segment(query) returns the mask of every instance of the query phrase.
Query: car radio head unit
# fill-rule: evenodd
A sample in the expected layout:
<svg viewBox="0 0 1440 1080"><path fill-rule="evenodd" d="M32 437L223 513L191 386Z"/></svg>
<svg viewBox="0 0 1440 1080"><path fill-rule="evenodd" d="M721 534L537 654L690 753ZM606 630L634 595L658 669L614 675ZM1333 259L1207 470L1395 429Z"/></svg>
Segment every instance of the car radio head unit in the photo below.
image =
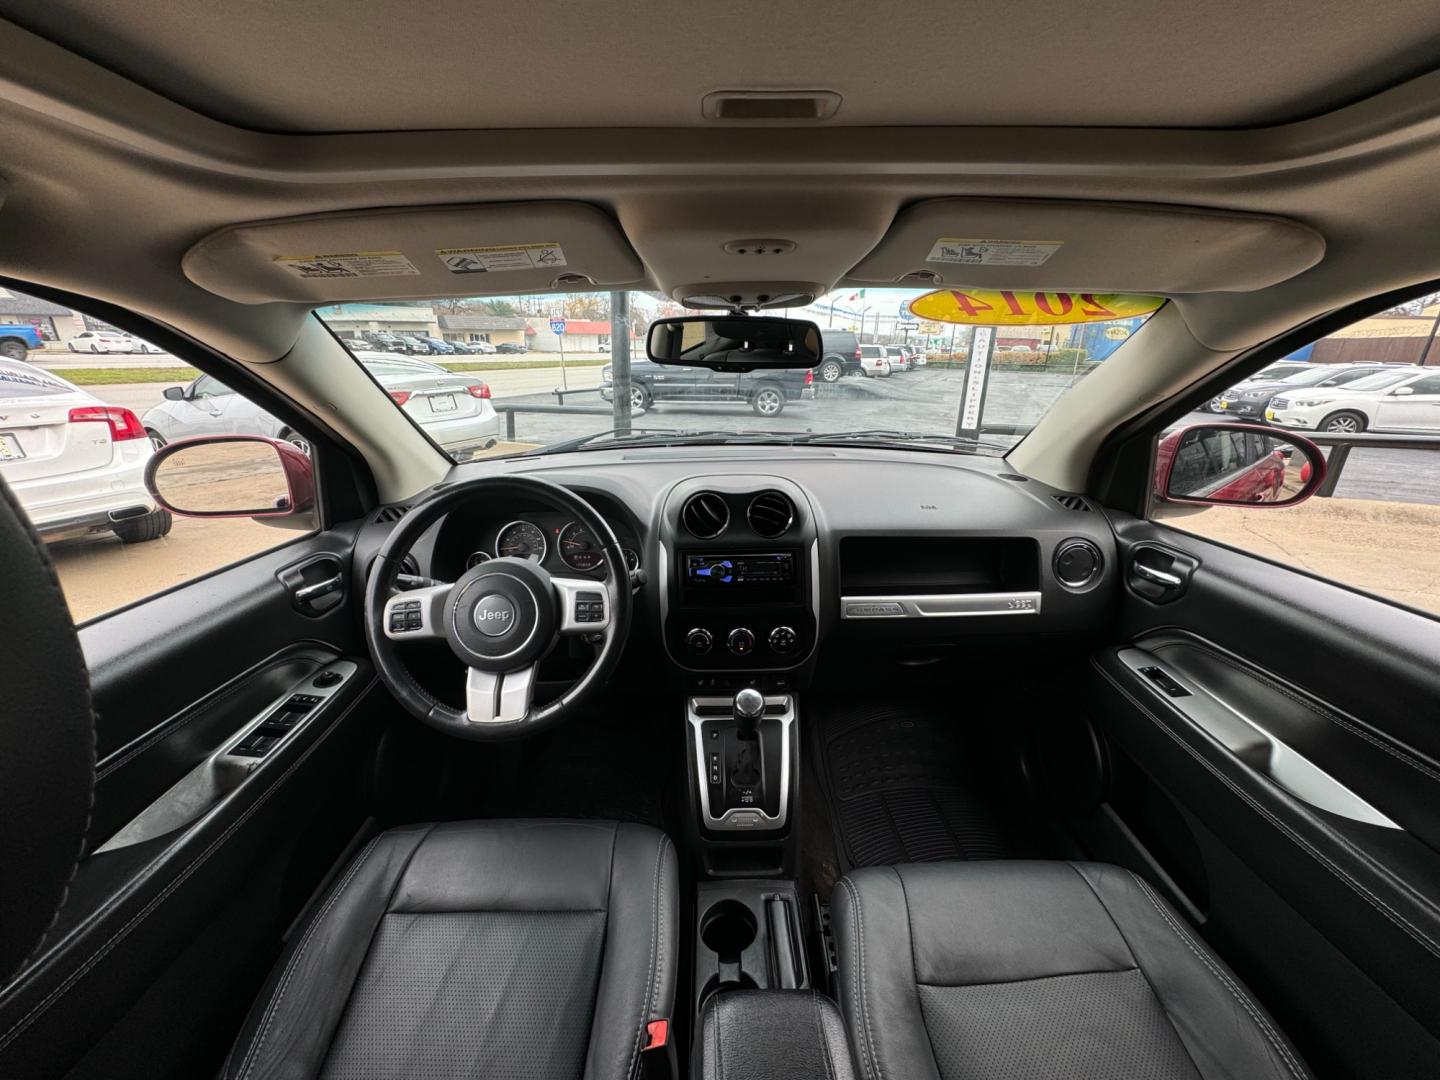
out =
<svg viewBox="0 0 1440 1080"><path fill-rule="evenodd" d="M697 590L703 589L717 592L746 591L752 588L770 588L792 586L795 581L794 554L789 552L761 554L687 554L684 558L685 584Z"/></svg>

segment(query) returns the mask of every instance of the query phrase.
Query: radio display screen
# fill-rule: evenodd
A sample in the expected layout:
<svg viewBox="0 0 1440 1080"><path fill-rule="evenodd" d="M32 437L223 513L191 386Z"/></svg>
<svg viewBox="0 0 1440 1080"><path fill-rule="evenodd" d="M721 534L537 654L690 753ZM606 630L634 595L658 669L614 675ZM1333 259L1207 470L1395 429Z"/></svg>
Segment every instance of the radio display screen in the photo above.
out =
<svg viewBox="0 0 1440 1080"><path fill-rule="evenodd" d="M684 559L685 586L692 594L707 593L712 595L744 593L748 595L754 590L792 590L796 584L795 557L792 552L761 554L685 554Z"/></svg>

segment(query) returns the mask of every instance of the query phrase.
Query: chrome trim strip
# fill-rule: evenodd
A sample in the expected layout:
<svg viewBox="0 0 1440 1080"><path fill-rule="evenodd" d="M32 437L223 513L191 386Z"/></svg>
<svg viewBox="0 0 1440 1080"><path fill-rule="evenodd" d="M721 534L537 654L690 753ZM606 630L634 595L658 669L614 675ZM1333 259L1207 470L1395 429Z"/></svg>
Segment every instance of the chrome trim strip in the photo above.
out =
<svg viewBox="0 0 1440 1080"><path fill-rule="evenodd" d="M759 809L731 808L718 818L712 815L710 809L702 725L705 720L696 711L699 706L720 706L731 709L734 697L691 696L687 698L686 711L695 758L697 788L703 825L713 831L746 832L773 831L784 827L788 819L792 729L798 718L794 696L787 694L765 696L765 705L784 705L785 711L778 715L764 715L760 721L779 720L781 724L781 779L778 815L770 815ZM740 825L735 823L736 815L755 815L761 822L757 825Z"/></svg>
<svg viewBox="0 0 1440 1080"><path fill-rule="evenodd" d="M848 619L928 618L1001 615L1034 615L1040 613L1042 594L1038 591L1003 593L863 596L841 597L841 618Z"/></svg>
<svg viewBox="0 0 1440 1080"><path fill-rule="evenodd" d="M1309 806L1359 822L1403 831L1402 827L1339 781L1308 760L1227 701L1169 667L1152 654L1141 649L1129 648L1119 651L1118 660L1155 695L1176 709L1243 763ZM1159 689L1140 670L1154 667L1188 691L1189 697L1172 697Z"/></svg>

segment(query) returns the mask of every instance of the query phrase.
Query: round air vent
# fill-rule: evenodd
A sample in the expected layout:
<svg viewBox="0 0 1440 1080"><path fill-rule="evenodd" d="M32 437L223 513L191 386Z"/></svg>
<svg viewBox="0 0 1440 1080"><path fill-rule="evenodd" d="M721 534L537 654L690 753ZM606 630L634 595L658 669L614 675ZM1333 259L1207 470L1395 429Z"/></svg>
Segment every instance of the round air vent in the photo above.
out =
<svg viewBox="0 0 1440 1080"><path fill-rule="evenodd" d="M1089 541L1081 538L1071 538L1057 547L1053 563L1055 575L1062 584L1073 589L1083 588L1091 584L1099 574L1103 566L1103 556L1097 547Z"/></svg>
<svg viewBox="0 0 1440 1080"><path fill-rule="evenodd" d="M795 507L789 498L781 492L772 490L759 493L751 500L747 509L747 520L751 529L758 535L767 538L776 538L788 531L794 521Z"/></svg>
<svg viewBox="0 0 1440 1080"><path fill-rule="evenodd" d="M730 515L729 507L722 496L714 492L704 491L690 497L681 509L681 521L689 533L699 539L708 540L720 536L728 526Z"/></svg>

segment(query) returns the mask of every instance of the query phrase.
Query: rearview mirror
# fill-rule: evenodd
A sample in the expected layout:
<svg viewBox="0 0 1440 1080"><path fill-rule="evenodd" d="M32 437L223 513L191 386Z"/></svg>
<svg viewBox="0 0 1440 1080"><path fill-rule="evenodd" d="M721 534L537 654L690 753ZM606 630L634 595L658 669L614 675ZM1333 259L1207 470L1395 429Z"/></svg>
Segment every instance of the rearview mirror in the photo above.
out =
<svg viewBox="0 0 1440 1080"><path fill-rule="evenodd" d="M705 367L713 371L744 372L759 369L811 368L819 365L822 353L819 327L811 322L759 316L726 316L722 317L684 317L658 320L651 325L647 341L647 356L657 364Z"/></svg>
<svg viewBox="0 0 1440 1080"><path fill-rule="evenodd" d="M158 504L176 515L199 518L235 517L274 518L308 514L314 504L313 466L308 455L287 442L247 434L190 438L170 443L155 452L146 466L145 485Z"/></svg>
<svg viewBox="0 0 1440 1080"><path fill-rule="evenodd" d="M1326 459L1318 446L1301 436L1241 423L1191 426L1166 436L1158 446L1155 476L1157 496L1167 502L1208 505L1256 505L1273 507L1294 505L1311 497L1325 477Z"/></svg>

